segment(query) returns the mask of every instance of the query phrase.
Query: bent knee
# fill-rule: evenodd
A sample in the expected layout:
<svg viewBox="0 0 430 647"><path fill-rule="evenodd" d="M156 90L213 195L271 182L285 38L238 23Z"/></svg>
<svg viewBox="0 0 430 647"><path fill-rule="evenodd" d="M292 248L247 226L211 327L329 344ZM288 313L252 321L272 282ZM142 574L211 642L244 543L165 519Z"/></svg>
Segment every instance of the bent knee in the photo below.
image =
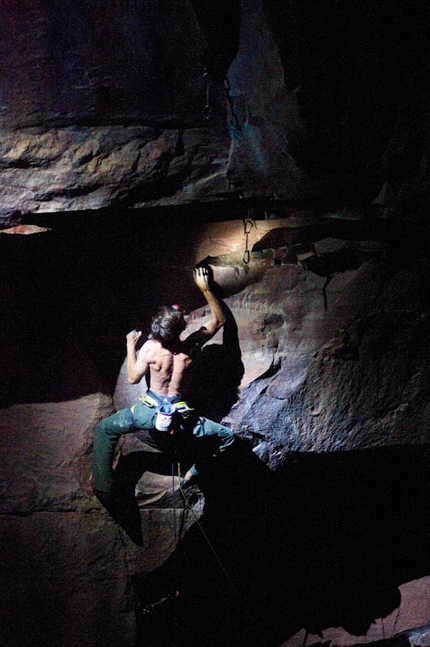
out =
<svg viewBox="0 0 430 647"><path fill-rule="evenodd" d="M223 428L222 432L219 434L220 440L221 438L222 443L220 447L220 451L222 451L232 445L232 444L235 440L235 435L233 431L227 428Z"/></svg>
<svg viewBox="0 0 430 647"><path fill-rule="evenodd" d="M121 435L124 433L129 433L135 429L135 423L133 415L130 409L123 409L107 417L100 420L95 427L95 435Z"/></svg>

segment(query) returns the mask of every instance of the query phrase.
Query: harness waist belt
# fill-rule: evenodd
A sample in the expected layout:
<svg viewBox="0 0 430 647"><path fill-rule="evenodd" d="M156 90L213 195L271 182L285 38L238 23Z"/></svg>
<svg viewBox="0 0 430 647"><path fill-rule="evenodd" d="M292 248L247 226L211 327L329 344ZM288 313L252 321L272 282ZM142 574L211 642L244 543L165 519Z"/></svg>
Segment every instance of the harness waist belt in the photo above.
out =
<svg viewBox="0 0 430 647"><path fill-rule="evenodd" d="M163 404L164 397L160 396L160 400L154 397L148 393L147 393L139 398L142 403L151 408L157 408ZM170 404L172 404L179 413L183 414L188 413L194 410L193 408L188 405L185 401L180 399L173 401L169 399Z"/></svg>

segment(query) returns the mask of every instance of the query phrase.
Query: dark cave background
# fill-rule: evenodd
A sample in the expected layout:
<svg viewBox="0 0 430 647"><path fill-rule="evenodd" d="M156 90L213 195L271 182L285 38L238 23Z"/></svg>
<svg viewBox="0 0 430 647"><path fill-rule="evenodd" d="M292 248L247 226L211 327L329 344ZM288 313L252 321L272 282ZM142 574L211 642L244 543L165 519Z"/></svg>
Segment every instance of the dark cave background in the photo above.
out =
<svg viewBox="0 0 430 647"><path fill-rule="evenodd" d="M278 646L304 626L309 633L318 635L326 626L342 627L358 639L375 619L389 615L400 603L398 585L425 574L429 556L428 523L421 517L429 502L428 483L429 448L409 448L327 455L292 455L278 473L270 474L245 448L239 448L235 458L202 487L208 499L200 528L194 528L182 541L178 552L160 569L135 582L141 605L137 610L140 644L180 646L190 644L209 646L218 644Z"/></svg>

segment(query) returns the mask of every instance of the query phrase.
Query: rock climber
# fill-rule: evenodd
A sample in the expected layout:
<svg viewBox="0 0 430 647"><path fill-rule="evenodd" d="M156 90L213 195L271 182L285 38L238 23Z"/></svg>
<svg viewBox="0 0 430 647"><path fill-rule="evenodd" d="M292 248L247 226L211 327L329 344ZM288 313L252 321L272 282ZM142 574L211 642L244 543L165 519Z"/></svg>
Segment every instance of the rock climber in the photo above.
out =
<svg viewBox="0 0 430 647"><path fill-rule="evenodd" d="M114 478L113 464L116 447L121 435L145 430L145 442L162 451L175 456L190 453L190 448L197 453L197 460L186 472L181 481L182 487L187 487L192 479L199 474L204 466L233 443L236 437L231 429L198 414L187 400L193 364L199 351L226 322L226 306L217 295L211 269L208 265L194 268L194 281L204 296L210 309L211 317L199 330L183 335L187 325L181 308L177 305L162 307L152 319L149 336L138 351L136 347L142 335L141 331L133 330L126 335L127 356L126 361L127 378L130 383L136 384L145 376L149 383L149 390L130 408L125 408L100 421L96 427L93 442L92 489L99 500L111 513L113 504L112 493Z"/></svg>

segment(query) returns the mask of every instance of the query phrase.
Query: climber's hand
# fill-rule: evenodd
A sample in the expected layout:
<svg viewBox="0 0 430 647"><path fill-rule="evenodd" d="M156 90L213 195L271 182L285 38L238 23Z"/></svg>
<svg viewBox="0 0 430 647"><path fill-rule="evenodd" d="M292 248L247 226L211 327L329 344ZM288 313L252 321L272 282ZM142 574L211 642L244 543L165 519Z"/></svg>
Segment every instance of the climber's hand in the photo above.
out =
<svg viewBox="0 0 430 647"><path fill-rule="evenodd" d="M127 346L128 345L135 347L142 334L142 332L135 329L131 331L126 335Z"/></svg>
<svg viewBox="0 0 430 647"><path fill-rule="evenodd" d="M190 487L192 479L193 479L193 474L189 471L187 471L184 477L180 479L180 488L183 489Z"/></svg>

